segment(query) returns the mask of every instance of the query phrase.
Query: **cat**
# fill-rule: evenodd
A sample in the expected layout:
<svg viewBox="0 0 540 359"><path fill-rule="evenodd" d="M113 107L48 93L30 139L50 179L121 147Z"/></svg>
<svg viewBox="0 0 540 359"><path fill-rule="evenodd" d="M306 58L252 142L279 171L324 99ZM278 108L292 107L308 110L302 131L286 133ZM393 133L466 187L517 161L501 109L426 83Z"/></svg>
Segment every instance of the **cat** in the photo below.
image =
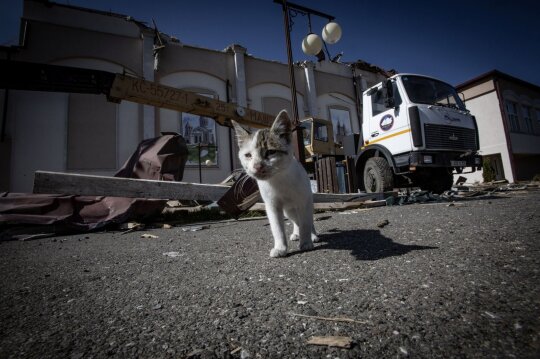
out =
<svg viewBox="0 0 540 359"><path fill-rule="evenodd" d="M290 237L291 242L299 240L299 249L303 251L313 249L313 243L319 240L313 225L313 197L309 178L303 166L293 157L291 145L292 133L292 124L287 112L283 109L275 119L270 129L260 129L252 133L245 129L236 122L232 121L236 134L239 150L239 158L242 166L248 175L256 180L265 206L274 240L274 246L270 253L270 257L282 257L287 255L287 241L285 232L284 215L293 222L293 232Z"/></svg>

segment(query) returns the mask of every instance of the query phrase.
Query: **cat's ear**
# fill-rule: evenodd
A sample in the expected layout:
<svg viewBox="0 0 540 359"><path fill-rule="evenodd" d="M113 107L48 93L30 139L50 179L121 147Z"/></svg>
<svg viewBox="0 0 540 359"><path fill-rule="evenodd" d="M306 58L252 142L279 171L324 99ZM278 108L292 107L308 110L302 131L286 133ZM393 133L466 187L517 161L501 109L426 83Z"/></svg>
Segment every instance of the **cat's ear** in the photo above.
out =
<svg viewBox="0 0 540 359"><path fill-rule="evenodd" d="M233 125L235 130L237 141L239 146L243 146L241 145L246 142L251 134L248 130L244 129L240 124L233 120L230 121Z"/></svg>
<svg viewBox="0 0 540 359"><path fill-rule="evenodd" d="M288 143L292 142L291 141L292 123L286 110L282 110L277 116L270 130Z"/></svg>

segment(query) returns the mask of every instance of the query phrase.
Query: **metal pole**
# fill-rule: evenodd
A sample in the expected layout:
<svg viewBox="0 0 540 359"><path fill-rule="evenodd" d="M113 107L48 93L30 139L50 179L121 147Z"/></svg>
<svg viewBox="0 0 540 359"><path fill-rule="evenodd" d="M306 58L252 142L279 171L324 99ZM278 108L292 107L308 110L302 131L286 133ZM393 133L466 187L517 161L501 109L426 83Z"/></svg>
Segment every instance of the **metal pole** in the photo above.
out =
<svg viewBox="0 0 540 359"><path fill-rule="evenodd" d="M199 182L202 183L202 173L201 156L201 145L199 141L198 146L198 156L199 178Z"/></svg>
<svg viewBox="0 0 540 359"><path fill-rule="evenodd" d="M303 144L303 137L302 132L298 127L300 123L299 119L296 89L295 78L292 54L290 34L289 9L286 0L282 0L282 4L284 19L285 34L287 51L291 96L291 103L293 120L293 125L297 128L294 132L293 143L295 142L295 153L299 161L303 164L305 163L305 156Z"/></svg>
<svg viewBox="0 0 540 359"><path fill-rule="evenodd" d="M0 142L4 142L5 140L6 129L7 117L8 102L9 94L9 90L10 89L6 88L4 94L3 110L2 119L1 129Z"/></svg>

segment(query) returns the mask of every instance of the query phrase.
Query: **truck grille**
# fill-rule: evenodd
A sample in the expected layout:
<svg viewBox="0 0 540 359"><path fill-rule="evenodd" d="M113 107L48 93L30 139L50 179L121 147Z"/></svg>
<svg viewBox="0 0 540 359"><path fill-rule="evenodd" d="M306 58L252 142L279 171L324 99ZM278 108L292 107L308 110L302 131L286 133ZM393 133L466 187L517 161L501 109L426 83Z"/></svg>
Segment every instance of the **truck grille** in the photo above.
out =
<svg viewBox="0 0 540 359"><path fill-rule="evenodd" d="M478 144L475 130L473 129L442 125L424 124L424 130L426 142L426 148L431 149L448 149L471 150L478 150Z"/></svg>

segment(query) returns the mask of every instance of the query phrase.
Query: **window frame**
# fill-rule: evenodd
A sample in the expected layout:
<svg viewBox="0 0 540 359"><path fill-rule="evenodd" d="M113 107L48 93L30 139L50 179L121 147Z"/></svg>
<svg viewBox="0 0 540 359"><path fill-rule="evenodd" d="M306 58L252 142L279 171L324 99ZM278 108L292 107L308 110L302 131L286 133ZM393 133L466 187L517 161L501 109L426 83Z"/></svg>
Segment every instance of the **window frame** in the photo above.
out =
<svg viewBox="0 0 540 359"><path fill-rule="evenodd" d="M512 132L520 132L519 119L519 117L517 107L518 103L514 101L509 100L505 100L505 105L506 115L509 125L509 131ZM513 108L512 114L510 111L510 106L514 107Z"/></svg>

